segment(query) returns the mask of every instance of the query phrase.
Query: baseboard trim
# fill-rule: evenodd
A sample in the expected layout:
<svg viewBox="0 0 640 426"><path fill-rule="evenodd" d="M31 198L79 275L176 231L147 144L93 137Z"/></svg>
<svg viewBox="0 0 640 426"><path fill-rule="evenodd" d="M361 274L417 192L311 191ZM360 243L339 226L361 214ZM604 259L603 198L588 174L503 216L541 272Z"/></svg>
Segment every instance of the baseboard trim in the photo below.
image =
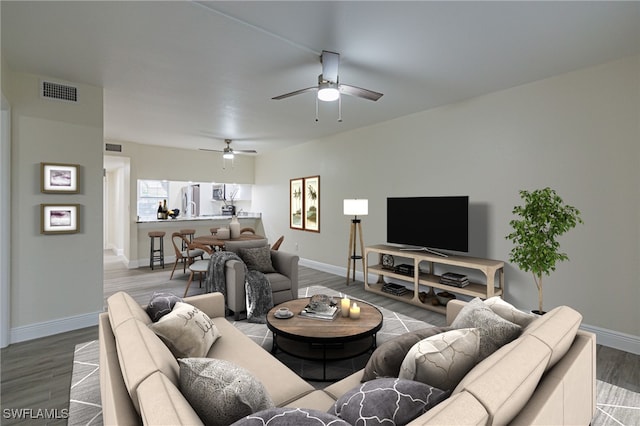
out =
<svg viewBox="0 0 640 426"><path fill-rule="evenodd" d="M586 324L582 324L580 329L596 334L596 342L598 344L616 349L635 354L640 355L640 337L629 334Z"/></svg>
<svg viewBox="0 0 640 426"><path fill-rule="evenodd" d="M609 347L631 353L640 355L640 337L625 333L586 324L582 324L580 329L596 334L597 344ZM332 274L346 277L347 270L346 268L306 259L301 258L299 264L307 267ZM356 270L356 280L364 282L364 273ZM369 274L369 282L375 282L378 276Z"/></svg>
<svg viewBox="0 0 640 426"><path fill-rule="evenodd" d="M66 332L80 329L97 325L99 312L93 312L54 320L12 328L10 331L10 343L16 343L53 335Z"/></svg>

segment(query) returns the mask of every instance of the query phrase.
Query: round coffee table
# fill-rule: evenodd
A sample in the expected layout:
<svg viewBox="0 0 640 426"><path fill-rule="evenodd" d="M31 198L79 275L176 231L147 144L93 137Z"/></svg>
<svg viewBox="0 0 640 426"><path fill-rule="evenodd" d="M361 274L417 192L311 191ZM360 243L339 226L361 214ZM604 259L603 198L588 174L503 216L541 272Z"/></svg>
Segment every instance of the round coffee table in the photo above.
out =
<svg viewBox="0 0 640 426"><path fill-rule="evenodd" d="M342 317L340 311L334 320L324 320L305 317L298 315L309 302L310 298L302 298L285 302L275 306L269 311L266 318L267 326L273 333L273 340L272 353L275 354L279 350L292 356L306 360L321 361L323 366L323 372L322 379L312 378L304 378L309 380L324 381L333 381L341 378L335 378L327 379L326 372L327 362L342 360L356 357L376 348L376 334L382 327L383 317L381 312L375 307L361 300L356 301L360 307L360 318L356 319ZM293 317L286 319L279 319L273 314L281 307L287 307L294 313Z"/></svg>

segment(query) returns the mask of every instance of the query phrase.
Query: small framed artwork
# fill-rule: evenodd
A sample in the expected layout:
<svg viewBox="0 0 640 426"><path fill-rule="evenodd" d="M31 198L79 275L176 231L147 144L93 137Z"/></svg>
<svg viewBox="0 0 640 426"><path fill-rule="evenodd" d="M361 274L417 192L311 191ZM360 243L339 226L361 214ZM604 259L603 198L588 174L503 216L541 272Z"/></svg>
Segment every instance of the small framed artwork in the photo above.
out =
<svg viewBox="0 0 640 426"><path fill-rule="evenodd" d="M79 216L80 204L41 204L41 234L62 234L75 233L79 232Z"/></svg>
<svg viewBox="0 0 640 426"><path fill-rule="evenodd" d="M290 227L294 229L303 229L304 225L303 220L304 200L303 195L303 188L304 180L300 178L298 179L290 179Z"/></svg>
<svg viewBox="0 0 640 426"><path fill-rule="evenodd" d="M304 196L305 200L304 207L304 229L313 232L320 232L320 176L313 176L311 177L304 178Z"/></svg>
<svg viewBox="0 0 640 426"><path fill-rule="evenodd" d="M41 163L41 192L46 193L79 193L79 165L72 164L50 163Z"/></svg>

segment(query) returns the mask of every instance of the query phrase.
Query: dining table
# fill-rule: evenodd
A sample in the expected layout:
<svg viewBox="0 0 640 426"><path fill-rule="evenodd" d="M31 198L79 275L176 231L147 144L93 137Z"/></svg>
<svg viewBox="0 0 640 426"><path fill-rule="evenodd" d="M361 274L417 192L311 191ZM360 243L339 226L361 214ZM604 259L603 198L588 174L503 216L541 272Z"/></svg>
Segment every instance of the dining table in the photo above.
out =
<svg viewBox="0 0 640 426"><path fill-rule="evenodd" d="M199 244L206 245L210 247L214 250L220 250L224 249L225 243L229 241L245 241L266 239L266 237L260 235L252 234L240 234L237 238L232 238L222 239L215 235L210 235L196 236L193 240L193 242Z"/></svg>

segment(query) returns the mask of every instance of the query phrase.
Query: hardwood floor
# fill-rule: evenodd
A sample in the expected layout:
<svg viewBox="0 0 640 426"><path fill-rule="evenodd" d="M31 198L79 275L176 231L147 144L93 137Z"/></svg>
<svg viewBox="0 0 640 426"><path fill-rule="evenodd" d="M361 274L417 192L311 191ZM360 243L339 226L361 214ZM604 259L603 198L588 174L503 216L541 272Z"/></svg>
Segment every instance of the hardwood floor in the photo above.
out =
<svg viewBox="0 0 640 426"><path fill-rule="evenodd" d="M7 418L5 409L32 409L31 415L35 415L38 409L57 410L57 414L63 414L68 405L74 346L80 343L97 339L97 326L15 344L0 350L1 364L1 386L0 390L2 414L0 422L4 425L67 424L65 419L52 420L24 418L20 419ZM128 271L114 256L105 255L104 287L105 299L119 290L128 291L139 303L146 303L154 291L170 291L182 296L189 274L183 274L181 268L177 270L173 280L168 280L173 265L151 271L148 267ZM301 288L313 285L322 285L384 306L389 309L435 325L444 325L445 320L443 315L429 311L365 291L361 282L346 286L346 278L300 266L299 281ZM640 356L601 346L597 346L597 378L601 380L640 393ZM189 295L201 293L197 280L191 286Z"/></svg>

